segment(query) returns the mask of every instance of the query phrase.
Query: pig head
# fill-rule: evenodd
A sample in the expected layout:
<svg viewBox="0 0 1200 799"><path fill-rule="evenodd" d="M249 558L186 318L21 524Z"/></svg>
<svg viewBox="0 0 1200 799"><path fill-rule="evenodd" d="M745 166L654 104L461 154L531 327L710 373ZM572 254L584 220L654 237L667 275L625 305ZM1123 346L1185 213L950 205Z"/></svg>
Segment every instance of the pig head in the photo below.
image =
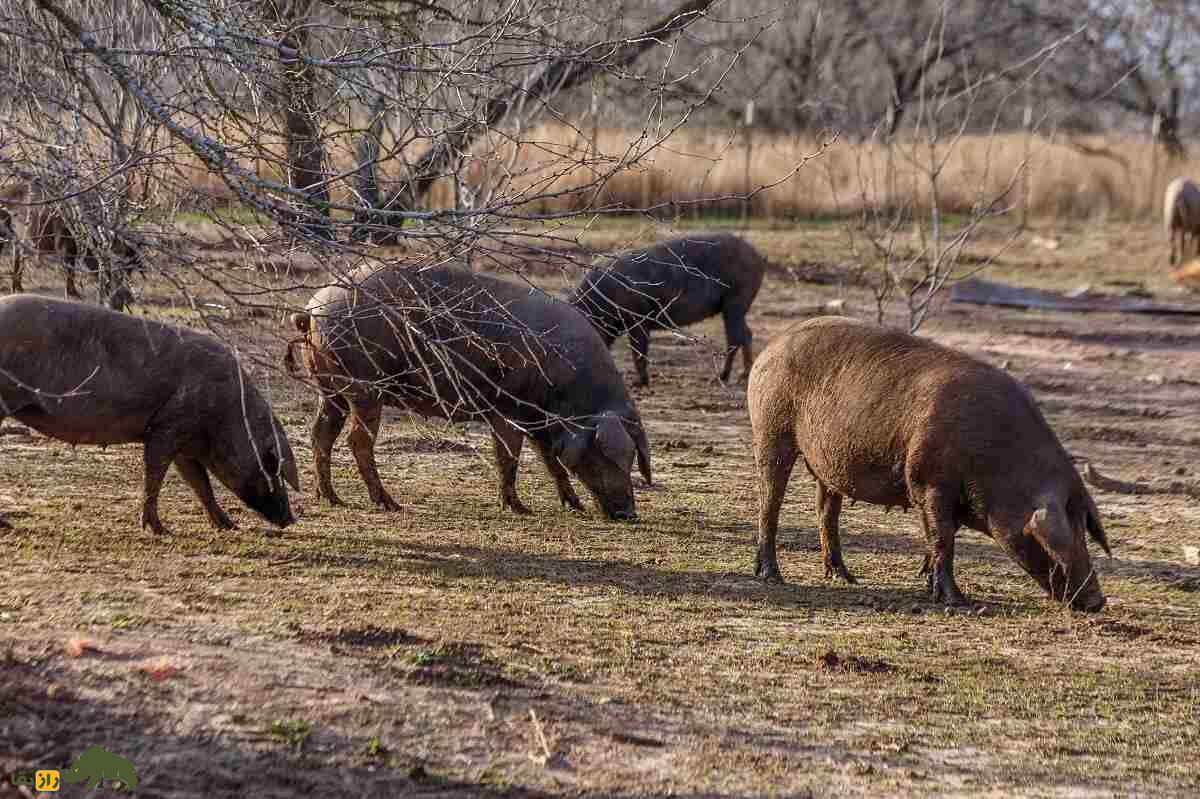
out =
<svg viewBox="0 0 1200 799"><path fill-rule="evenodd" d="M264 399L247 391L245 410L238 404L232 404L219 427L205 463L209 470L247 505L272 523L282 528L294 522L295 518L290 508L287 485L299 492L298 471L294 456L284 430Z"/></svg>
<svg viewBox="0 0 1200 799"><path fill-rule="evenodd" d="M1081 488L1065 503L1058 497L1048 497L1035 508L1021 526L1012 525L1001 537L1001 543L1021 566L1042 586L1053 599L1070 603L1075 609L1088 612L1098 612L1107 604L1088 553L1087 536L1091 537L1107 554L1111 553L1096 507L1085 489Z"/></svg>
<svg viewBox="0 0 1200 799"><path fill-rule="evenodd" d="M637 417L623 419L615 413L607 412L595 417L594 425L563 425L555 432L551 446L552 455L582 481L606 515L616 520L637 521L637 516L630 475L635 457L647 486L652 482L648 442L640 421Z"/></svg>

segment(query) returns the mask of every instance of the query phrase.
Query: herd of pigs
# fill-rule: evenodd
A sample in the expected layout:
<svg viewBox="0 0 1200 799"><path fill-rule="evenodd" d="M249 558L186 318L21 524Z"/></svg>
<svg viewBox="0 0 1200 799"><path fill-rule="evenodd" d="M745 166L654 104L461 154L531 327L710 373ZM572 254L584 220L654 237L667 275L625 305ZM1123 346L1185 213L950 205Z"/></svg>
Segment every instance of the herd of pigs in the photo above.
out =
<svg viewBox="0 0 1200 799"><path fill-rule="evenodd" d="M288 346L285 361L293 371L304 369L321 394L311 434L317 493L325 502L340 504L330 476L331 450L349 420L349 445L373 503L386 510L399 508L378 475L374 451L384 405L454 421L485 421L492 432L501 504L519 514L529 513L515 489L520 452L526 438L539 454L565 507L583 509L570 475L581 481L606 517L637 521L631 473L635 462L647 485L652 479L648 429L608 349L616 338L628 334L639 381L647 384L650 333L722 314L728 342L721 380L728 380L738 349L745 365L760 505L756 576L780 582L775 535L786 486L798 459L816 480L819 535L827 575L854 582L841 554L838 523L843 498L918 510L928 543L923 570L933 599L953 606L967 603L954 578L954 535L963 525L990 535L1051 596L1080 610L1099 611L1106 602L1090 560L1087 538L1109 551L1096 505L1028 389L1003 370L922 338L844 317L828 316L796 322L755 356L746 316L762 284L767 263L748 243L731 234L686 236L622 255L590 270L564 301L527 286L449 266L363 269L322 289L290 321L302 334ZM271 523L284 527L294 521L286 486L299 491L298 467L283 428L231 349L212 336L87 304L19 293L0 299L0 414L69 444L144 444L143 527L164 534L157 506L161 485L172 463L197 495L214 527L235 526L215 500L210 474Z"/></svg>

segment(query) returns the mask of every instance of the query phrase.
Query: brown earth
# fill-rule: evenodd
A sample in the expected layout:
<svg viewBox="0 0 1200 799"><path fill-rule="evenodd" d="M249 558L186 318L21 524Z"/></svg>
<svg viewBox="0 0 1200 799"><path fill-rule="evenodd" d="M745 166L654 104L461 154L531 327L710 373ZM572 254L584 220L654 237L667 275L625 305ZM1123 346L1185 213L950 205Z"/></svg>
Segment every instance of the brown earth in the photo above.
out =
<svg viewBox="0 0 1200 799"><path fill-rule="evenodd" d="M0 797L23 795L7 783L13 769L60 768L93 743L134 762L141 796L838 796L849 795L1028 796L1187 795L1200 791L1194 757L1200 740L1200 567L1187 562L1182 547L1200 543L1200 322L1187 318L1026 312L942 303L922 332L1007 367L1032 387L1070 453L1110 477L1145 483L1157 493L1130 495L1094 490L1116 556L1095 558L1110 607L1090 618L1054 606L986 537L960 532L959 579L976 610L952 615L929 603L917 575L923 549L917 518L864 505L845 509L843 546L858 587L825 581L815 526L812 483L799 472L793 479L780 530L783 587L752 580L756 501L744 390L714 380L723 339L717 318L677 336L655 336L652 387L637 394L653 445L657 486L637 489L642 523L631 526L559 510L551 482L527 452L519 486L536 515L518 518L498 508L486 430L415 426L400 413L386 419L378 450L383 476L406 509L396 514L373 512L344 442L335 453L335 480L349 507L330 509L301 494L298 524L279 534L220 491L240 530L216 533L180 479L170 479L161 502L169 539L137 530L141 451L136 447L72 449L8 422L0 430L0 507L15 529L0 531L0 772ZM1154 227L1094 226L1037 231L1058 248L1021 241L1003 251L984 276L1041 288L1139 291L1173 302L1190 301L1167 277L1165 244ZM874 307L844 224L756 227L748 235L775 263L749 319L760 347L787 324L839 299L846 313L871 318ZM312 486L307 428L312 394L278 370L260 368ZM274 364L288 338L273 310L232 311L230 321ZM610 225L580 237L598 249L663 238L663 228ZM313 267L281 254L272 268L289 280L318 285ZM146 306L155 315L194 321L193 310L159 300ZM1008 231L996 229L969 253L978 262L997 250ZM58 275L43 269L28 275L51 291ZM614 351L627 376L633 369L623 342ZM197 297L217 301L212 285L196 280Z"/></svg>

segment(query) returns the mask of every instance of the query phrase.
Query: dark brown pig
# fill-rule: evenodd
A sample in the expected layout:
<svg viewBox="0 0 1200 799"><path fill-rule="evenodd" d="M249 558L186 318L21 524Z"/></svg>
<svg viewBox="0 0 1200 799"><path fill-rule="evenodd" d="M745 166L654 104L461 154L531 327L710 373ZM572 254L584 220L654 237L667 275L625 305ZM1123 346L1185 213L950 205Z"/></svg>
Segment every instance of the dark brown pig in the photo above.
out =
<svg viewBox="0 0 1200 799"><path fill-rule="evenodd" d="M529 438L554 480L563 505L582 509L567 472L577 474L609 518L636 520L630 472L635 455L647 484L651 481L649 446L636 408L606 347L590 324L570 306L529 287L445 266L422 270L401 268L355 272L347 285L327 286L311 298L306 311L291 318L304 337L303 360L323 395L311 435L320 495L333 504L340 504L330 478L330 455L334 442L350 416L350 445L372 501L385 510L399 508L380 481L373 450L384 404L432 417L486 421L492 430L501 504L519 513L529 512L516 495L516 476L523 439Z"/></svg>
<svg viewBox="0 0 1200 799"><path fill-rule="evenodd" d="M240 499L271 522L283 528L293 521L285 481L298 490L297 468L288 440L267 402L244 373L230 349L210 336L91 305L25 294L0 298L0 419L11 416L45 435L73 444L144 443L145 484L141 523L158 534L165 532L156 509L160 487L172 462L200 499L214 527L229 529L236 526L215 501L209 478L210 471Z"/></svg>
<svg viewBox="0 0 1200 799"><path fill-rule="evenodd" d="M747 389L761 502L756 575L769 581L782 581L776 557L776 531L781 504L792 468L798 457L816 480L820 536L827 574L853 581L841 557L838 520L843 497L875 504L918 508L929 547L925 568L933 598L953 605L966 602L953 577L955 531L964 525L990 536L1052 596L1085 611L1099 611L1106 602L1089 556L1086 534L1109 551L1097 509L1072 463L1026 388L1005 372L956 351L912 335L842 317L820 317L791 326L762 352L753 368Z"/></svg>
<svg viewBox="0 0 1200 799"><path fill-rule="evenodd" d="M745 374L749 373L753 359L752 336L745 317L762 284L767 262L747 241L727 233L689 235L663 242L652 247L623 254L609 266L591 269L568 299L593 321L608 346L627 332L640 384L648 385L649 332L658 329L672 329L689 325L718 314L723 316L727 342L727 352L720 380L727 381L737 349L741 348Z"/></svg>

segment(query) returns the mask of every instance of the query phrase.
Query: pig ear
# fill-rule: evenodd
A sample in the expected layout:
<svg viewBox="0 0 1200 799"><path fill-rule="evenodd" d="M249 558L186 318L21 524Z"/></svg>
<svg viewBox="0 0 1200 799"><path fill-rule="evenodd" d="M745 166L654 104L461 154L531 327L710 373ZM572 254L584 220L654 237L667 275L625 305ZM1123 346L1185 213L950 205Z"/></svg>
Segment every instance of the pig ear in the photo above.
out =
<svg viewBox="0 0 1200 799"><path fill-rule="evenodd" d="M1110 558L1112 555L1105 531L1100 520L1099 512L1090 496L1087 496L1086 527L1090 536L1103 550Z"/></svg>
<svg viewBox="0 0 1200 799"><path fill-rule="evenodd" d="M596 441L602 453L610 460L627 470L633 464L635 447L633 440L620 420L615 415L605 415L599 421L596 431Z"/></svg>
<svg viewBox="0 0 1200 799"><path fill-rule="evenodd" d="M298 476L298 471L296 463L294 459L289 457L282 462L282 475L286 482L297 492L301 492Z"/></svg>
<svg viewBox="0 0 1200 799"><path fill-rule="evenodd" d="M552 454L569 469L573 469L577 467L587 447L589 434L585 431L572 431L568 430L563 432L552 448Z"/></svg>
<svg viewBox="0 0 1200 799"><path fill-rule="evenodd" d="M1067 567L1070 562L1072 538L1070 530L1066 524L1062 514L1053 504L1036 509L1025 526L1024 532L1038 541L1050 556L1062 566Z"/></svg>
<svg viewBox="0 0 1200 799"><path fill-rule="evenodd" d="M631 434L636 447L639 469L647 486L652 485L652 476L649 445L644 428L640 422L630 422Z"/></svg>

